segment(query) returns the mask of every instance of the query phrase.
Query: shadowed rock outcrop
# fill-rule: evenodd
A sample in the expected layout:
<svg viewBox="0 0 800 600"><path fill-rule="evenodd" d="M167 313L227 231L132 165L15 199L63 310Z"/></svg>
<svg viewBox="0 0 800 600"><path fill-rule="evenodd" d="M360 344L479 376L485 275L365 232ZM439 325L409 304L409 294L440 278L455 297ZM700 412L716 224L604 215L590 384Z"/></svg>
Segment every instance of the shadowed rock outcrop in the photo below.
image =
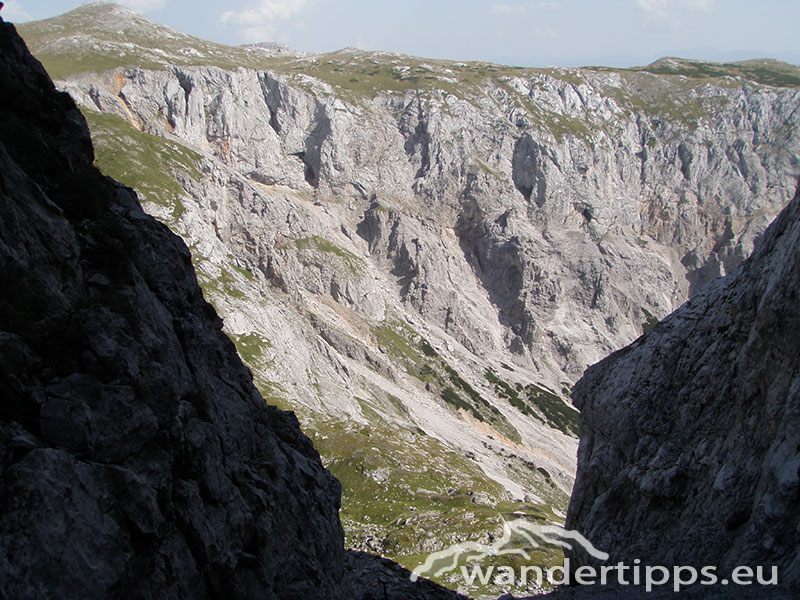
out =
<svg viewBox="0 0 800 600"><path fill-rule="evenodd" d="M318 455L292 415L265 405L222 328L221 320L203 298L185 245L167 228L143 213L134 193L102 175L92 166L93 150L83 117L66 94L56 92L46 73L30 55L11 25L0 23L0 95L4 99L0 143L0 598L212 597L267 598L337 598L344 560L343 538L338 516L340 485L323 469Z"/></svg>
<svg viewBox="0 0 800 600"><path fill-rule="evenodd" d="M567 528L580 530L595 545L611 554L609 564L637 559L652 565L714 565L724 574L737 565L778 567L780 586L771 590L786 595L800 591L800 322L800 190L766 232L754 254L732 275L715 281L643 337L587 370L572 395L583 416L577 476L567 518ZM587 557L573 556L576 565L587 561Z"/></svg>

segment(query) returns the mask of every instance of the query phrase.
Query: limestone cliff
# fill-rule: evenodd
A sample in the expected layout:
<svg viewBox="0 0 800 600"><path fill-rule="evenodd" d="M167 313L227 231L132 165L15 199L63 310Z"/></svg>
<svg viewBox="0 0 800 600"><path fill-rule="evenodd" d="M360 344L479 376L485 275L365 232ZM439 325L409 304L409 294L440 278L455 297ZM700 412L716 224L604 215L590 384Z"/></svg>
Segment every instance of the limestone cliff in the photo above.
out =
<svg viewBox="0 0 800 600"><path fill-rule="evenodd" d="M393 276L402 303L479 357L507 354L555 386L636 337L648 315L665 316L711 279L733 269L752 250L753 242L782 207L800 151L794 115L800 100L799 92L727 79L706 83L659 77L648 72L620 73L587 70L502 74L494 81L426 92L377 90L359 98L319 81L308 83L275 71L176 66L163 70L130 69L113 81L86 75L72 77L62 84L84 107L120 115L147 132L175 139L221 162L248 181L264 186L283 186L326 204L334 219L355 239L346 246ZM281 271L285 285L318 293L332 285L329 273L308 281L269 237L254 234L250 249L235 233L245 219L235 200L219 181L189 191L192 196L220 197L218 208L203 209L205 219L214 218L230 252ZM334 298L367 318L380 318L385 296L370 280L351 279ZM335 58L327 68L356 71L381 59L356 53ZM338 236L300 214L284 236L297 237L290 229L305 229L323 237ZM414 69L445 87L448 68L439 65ZM314 73L306 58L296 69ZM267 209L278 218L282 209Z"/></svg>

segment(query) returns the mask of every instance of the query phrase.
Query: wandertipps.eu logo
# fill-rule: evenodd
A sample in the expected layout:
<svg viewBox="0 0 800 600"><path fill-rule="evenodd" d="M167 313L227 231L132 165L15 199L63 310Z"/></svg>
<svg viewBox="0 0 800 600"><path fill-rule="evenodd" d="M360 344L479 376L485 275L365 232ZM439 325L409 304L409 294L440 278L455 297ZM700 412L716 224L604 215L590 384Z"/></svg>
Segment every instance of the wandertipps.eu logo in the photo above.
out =
<svg viewBox="0 0 800 600"><path fill-rule="evenodd" d="M517 556L525 560L531 560L531 551L546 545L557 546L570 550L576 545L580 545L589 555L603 562L609 558L608 554L595 548L581 533L555 525L542 525L521 519L512 521L504 522L504 532L502 537L492 544L488 545L475 542L464 542L453 545L446 549L429 555L424 563L415 568L411 575L411 580L415 581L420 577L439 577L458 568L465 563L473 563L481 561L488 557Z"/></svg>
<svg viewBox="0 0 800 600"><path fill-rule="evenodd" d="M748 586L775 589L780 585L778 565L739 565L723 571L716 566L677 565L667 566L650 564L637 558L630 564L621 561L614 564L576 566L574 573L570 567L569 559L565 557L563 566L544 567L535 564L519 565L520 559L531 562L532 551L547 545L571 549L578 548L599 561L606 562L609 558L608 554L595 548L582 534L556 525L540 525L519 519L504 523L504 534L498 541L490 545L473 542L464 542L430 555L425 562L412 571L411 580L416 581L420 576L440 577L459 568L466 584L472 586L476 583L486 586L491 583L508 587L524 587L531 583L541 586L545 581L552 586L576 584L583 586L603 585L640 586L648 593L657 588L671 587L676 593L692 586ZM495 558L504 556L514 559L502 566L481 566L481 561L496 562Z"/></svg>

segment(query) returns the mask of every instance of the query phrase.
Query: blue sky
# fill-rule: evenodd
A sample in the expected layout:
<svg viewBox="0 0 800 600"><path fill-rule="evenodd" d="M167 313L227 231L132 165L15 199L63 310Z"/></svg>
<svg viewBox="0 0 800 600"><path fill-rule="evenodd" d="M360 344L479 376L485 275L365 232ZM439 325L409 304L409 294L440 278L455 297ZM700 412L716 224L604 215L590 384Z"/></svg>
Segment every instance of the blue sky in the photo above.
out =
<svg viewBox="0 0 800 600"><path fill-rule="evenodd" d="M528 66L563 65L567 66L592 65L628 66L646 64L665 55L721 61L768 56L800 64L800 38L795 31L800 18L800 3L795 0L540 0L414 0L371 2L352 0L226 0L220 3L207 0L125 0L121 1L147 17L196 36L229 44L271 40L282 42L305 51L329 51L347 46L401 52L425 57L492 61ZM40 19L61 14L81 4L80 0L7 0L1 16L10 21Z"/></svg>

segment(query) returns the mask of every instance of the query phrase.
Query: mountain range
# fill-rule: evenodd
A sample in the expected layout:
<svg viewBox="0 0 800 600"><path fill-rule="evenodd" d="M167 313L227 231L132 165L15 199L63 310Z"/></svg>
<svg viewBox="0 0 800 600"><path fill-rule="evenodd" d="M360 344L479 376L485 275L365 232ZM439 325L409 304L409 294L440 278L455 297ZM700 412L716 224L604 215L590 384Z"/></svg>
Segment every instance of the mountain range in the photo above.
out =
<svg viewBox="0 0 800 600"><path fill-rule="evenodd" d="M461 537L496 538L508 515L524 515L544 523L563 523L575 477L580 417L570 400L573 385L589 365L636 340L720 275L731 273L758 247L766 228L793 194L800 161L800 68L770 60L720 64L667 58L642 68L526 69L483 63L461 63L350 49L319 55L261 46L227 47L182 34L113 4L99 2L49 20L20 25L20 34L54 79L78 104L90 126L97 167L137 192L144 209L184 239L205 298L212 303L267 403L293 411L343 489L341 517L348 547L384 555L410 568ZM560 552L540 556L544 565L560 561Z"/></svg>

